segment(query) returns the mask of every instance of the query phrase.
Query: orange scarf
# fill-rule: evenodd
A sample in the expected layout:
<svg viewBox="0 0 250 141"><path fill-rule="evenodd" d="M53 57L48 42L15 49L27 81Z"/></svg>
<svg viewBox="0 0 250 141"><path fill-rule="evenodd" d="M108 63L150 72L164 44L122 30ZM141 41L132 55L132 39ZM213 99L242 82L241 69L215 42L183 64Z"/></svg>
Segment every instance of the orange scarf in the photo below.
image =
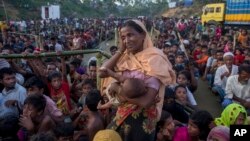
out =
<svg viewBox="0 0 250 141"><path fill-rule="evenodd" d="M117 63L115 67L115 71L118 72L122 72L126 70L133 71L138 71L142 72L146 75L154 77L160 80L161 84L160 90L159 90L158 94L160 98L160 102L158 104L157 102L158 117L161 115L162 105L163 107L164 94L165 86L176 83L176 77L175 73L172 69L172 66L167 57L160 49L153 47L153 44L151 39L149 36L145 27L140 21L134 20L134 22L135 22L142 27L146 34L144 41L143 47L142 51L135 54L129 53L126 50L125 52L120 58ZM102 80L101 89L102 91L111 83L115 81L114 79L110 78L106 78ZM121 39L120 37L120 42L119 42L120 47L122 44Z"/></svg>

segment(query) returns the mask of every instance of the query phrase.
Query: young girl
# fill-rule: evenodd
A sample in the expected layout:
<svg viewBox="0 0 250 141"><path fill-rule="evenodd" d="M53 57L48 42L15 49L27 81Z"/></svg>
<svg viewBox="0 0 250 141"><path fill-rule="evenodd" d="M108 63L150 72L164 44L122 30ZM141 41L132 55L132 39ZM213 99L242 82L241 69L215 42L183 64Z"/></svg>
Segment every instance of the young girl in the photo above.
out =
<svg viewBox="0 0 250 141"><path fill-rule="evenodd" d="M161 120L157 123L157 129L155 130L158 130L157 133L156 141L171 141L173 137L175 129L175 124L173 119L170 113L166 111L163 111L161 116Z"/></svg>
<svg viewBox="0 0 250 141"><path fill-rule="evenodd" d="M216 126L218 126L220 125L229 127L231 125L243 125L247 124L247 114L246 110L242 105L235 103L228 105L223 111L220 118L216 118L214 122L215 122Z"/></svg>
<svg viewBox="0 0 250 141"><path fill-rule="evenodd" d="M242 50L239 48L238 47L235 51L234 62L234 64L239 66L240 65L242 64L245 58L242 54L243 54Z"/></svg>
<svg viewBox="0 0 250 141"><path fill-rule="evenodd" d="M191 105L195 106L197 105L196 100L195 100L193 95L191 91L189 90L188 85L190 84L191 80L191 76L190 72L186 71L181 71L177 76L177 84L185 86L187 91L187 98Z"/></svg>
<svg viewBox="0 0 250 141"><path fill-rule="evenodd" d="M186 127L181 127L177 129L176 130L175 134L173 138L173 141L193 141L206 140L208 135L210 131L210 129L209 127L213 120L213 118L209 112L205 111L198 111L191 115L191 116L189 120L188 126Z"/></svg>
<svg viewBox="0 0 250 141"><path fill-rule="evenodd" d="M187 105L189 103L187 95L187 90L185 86L183 85L179 85L175 87L175 97L178 102L180 102L180 104L185 105Z"/></svg>
<svg viewBox="0 0 250 141"><path fill-rule="evenodd" d="M82 83L82 91L81 89L82 94L78 101L78 105L82 107L85 106L85 101L86 97L90 90L91 92L92 88L93 90L95 86L93 80L91 79L85 79Z"/></svg>

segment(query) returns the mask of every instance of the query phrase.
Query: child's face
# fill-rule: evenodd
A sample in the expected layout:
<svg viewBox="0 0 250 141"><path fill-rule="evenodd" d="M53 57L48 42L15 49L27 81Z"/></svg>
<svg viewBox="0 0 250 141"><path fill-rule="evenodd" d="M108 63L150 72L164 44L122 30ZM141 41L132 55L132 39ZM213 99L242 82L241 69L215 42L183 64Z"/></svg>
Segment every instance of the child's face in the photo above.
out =
<svg viewBox="0 0 250 141"><path fill-rule="evenodd" d="M41 115L41 112L37 112L37 111L34 107L33 105L29 104L25 104L23 108L23 114L25 117L29 117L30 115L31 119L35 119L37 116Z"/></svg>
<svg viewBox="0 0 250 141"><path fill-rule="evenodd" d="M240 55L242 53L238 50L236 50L235 54L238 55Z"/></svg>
<svg viewBox="0 0 250 141"><path fill-rule="evenodd" d="M185 88L180 87L178 88L177 88L175 93L176 97L176 99L180 101L182 103L186 103L187 101L187 92Z"/></svg>
<svg viewBox="0 0 250 141"><path fill-rule="evenodd" d="M51 82L52 87L56 90L60 89L62 84L62 79L58 77L54 78L53 78Z"/></svg>
<svg viewBox="0 0 250 141"><path fill-rule="evenodd" d="M90 84L86 84L82 86L82 92L83 94L87 94L93 89L91 85Z"/></svg>
<svg viewBox="0 0 250 141"><path fill-rule="evenodd" d="M224 63L223 61L218 61L217 63L217 67L219 67L225 64Z"/></svg>
<svg viewBox="0 0 250 141"><path fill-rule="evenodd" d="M168 54L169 51L170 53L170 48L166 47L164 47L163 50L164 53L167 54Z"/></svg>
<svg viewBox="0 0 250 141"><path fill-rule="evenodd" d="M216 55L216 59L223 59L223 53L221 52L217 52Z"/></svg>
<svg viewBox="0 0 250 141"><path fill-rule="evenodd" d="M199 128L198 127L193 121L193 120L190 119L188 123L188 132L191 137L199 136L200 132Z"/></svg>
<svg viewBox="0 0 250 141"><path fill-rule="evenodd" d="M175 62L180 64L181 63L185 62L184 61L184 57L182 55L178 55L176 58L176 61Z"/></svg>
<svg viewBox="0 0 250 141"><path fill-rule="evenodd" d="M163 135L165 136L169 136L173 134L175 128L175 124L171 115L167 120L166 118L163 128Z"/></svg>
<svg viewBox="0 0 250 141"><path fill-rule="evenodd" d="M245 117L243 113L240 113L236 119L234 124L237 125L244 125L245 119Z"/></svg>
<svg viewBox="0 0 250 141"><path fill-rule="evenodd" d="M27 93L28 95L39 94L43 94L43 89L39 89L37 86L33 86L29 88L27 88Z"/></svg>
<svg viewBox="0 0 250 141"><path fill-rule="evenodd" d="M185 87L188 83L188 81L185 75L181 74L179 74L177 78L177 83L181 85L185 85Z"/></svg>

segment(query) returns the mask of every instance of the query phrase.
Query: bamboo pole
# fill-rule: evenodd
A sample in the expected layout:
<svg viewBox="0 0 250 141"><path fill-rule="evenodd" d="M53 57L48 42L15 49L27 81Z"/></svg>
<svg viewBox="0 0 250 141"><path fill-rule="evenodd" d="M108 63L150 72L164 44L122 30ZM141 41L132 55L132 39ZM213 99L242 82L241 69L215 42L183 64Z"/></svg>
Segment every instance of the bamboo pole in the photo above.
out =
<svg viewBox="0 0 250 141"><path fill-rule="evenodd" d="M24 54L4 54L0 55L0 58L10 59L25 58L31 58L29 59L36 58L51 57L68 56L83 54L99 53L103 56L110 59L111 55L103 51L96 49L92 49L90 50L83 50L69 51L65 51L60 54L58 54L55 52L41 53L36 55L34 54L22 55Z"/></svg>
<svg viewBox="0 0 250 141"><path fill-rule="evenodd" d="M99 70L100 66L101 68L102 63L101 59L102 61L102 55L103 54L99 53L96 55L97 61L97 70ZM99 76L97 74L97 89L99 89L100 91L101 85L101 80Z"/></svg>
<svg viewBox="0 0 250 141"><path fill-rule="evenodd" d="M179 32L177 30L177 35L180 41L180 46L181 50L185 53L185 55L189 61L189 57L186 51L185 46L183 42L183 40Z"/></svg>

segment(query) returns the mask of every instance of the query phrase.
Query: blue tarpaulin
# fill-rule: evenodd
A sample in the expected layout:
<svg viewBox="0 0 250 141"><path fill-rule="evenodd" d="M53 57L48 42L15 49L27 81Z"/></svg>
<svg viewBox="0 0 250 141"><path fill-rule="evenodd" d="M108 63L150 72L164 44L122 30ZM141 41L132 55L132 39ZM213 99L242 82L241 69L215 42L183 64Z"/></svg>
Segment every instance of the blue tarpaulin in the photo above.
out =
<svg viewBox="0 0 250 141"><path fill-rule="evenodd" d="M191 6L193 4L193 0L184 0L184 6L187 7Z"/></svg>

